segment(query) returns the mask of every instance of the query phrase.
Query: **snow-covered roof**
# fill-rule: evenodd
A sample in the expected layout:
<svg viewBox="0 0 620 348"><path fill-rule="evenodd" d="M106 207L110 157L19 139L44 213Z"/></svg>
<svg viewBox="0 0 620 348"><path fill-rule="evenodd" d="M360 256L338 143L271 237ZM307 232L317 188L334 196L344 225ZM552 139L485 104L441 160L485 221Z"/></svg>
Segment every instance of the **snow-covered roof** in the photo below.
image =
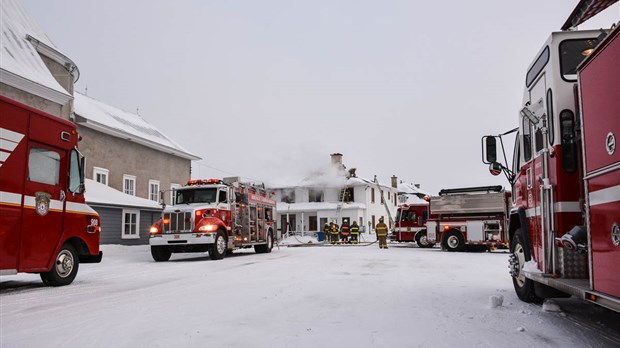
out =
<svg viewBox="0 0 620 348"><path fill-rule="evenodd" d="M76 120L76 124L86 127L117 137L129 140L154 149L191 160L200 160L201 158L191 153L161 132L155 127L144 120L140 115L125 111L77 92L75 92L74 113L77 115Z"/></svg>
<svg viewBox="0 0 620 348"><path fill-rule="evenodd" d="M85 179L85 199L88 204L97 205L128 207L155 209L161 209L161 205L157 202L143 198L126 194L113 188L90 179Z"/></svg>
<svg viewBox="0 0 620 348"><path fill-rule="evenodd" d="M0 76L3 83L61 104L65 103L71 99L71 94L58 83L39 55L39 51L51 58L64 63L72 63L68 58L58 51L42 29L38 25L34 19L29 15L19 0L2 0L0 8L0 28L1 32L0 43Z"/></svg>
<svg viewBox="0 0 620 348"><path fill-rule="evenodd" d="M339 203L321 202L288 203L278 202L276 206L276 210L281 213L288 212L307 212L323 210L336 210ZM361 209L366 209L366 205L362 203L354 203L345 203L341 206L343 210Z"/></svg>
<svg viewBox="0 0 620 348"><path fill-rule="evenodd" d="M426 196L431 196L431 194L427 191L423 190L418 187L415 186L417 185L412 184L402 183L402 182L397 185L398 187L398 191L405 194L418 194Z"/></svg>

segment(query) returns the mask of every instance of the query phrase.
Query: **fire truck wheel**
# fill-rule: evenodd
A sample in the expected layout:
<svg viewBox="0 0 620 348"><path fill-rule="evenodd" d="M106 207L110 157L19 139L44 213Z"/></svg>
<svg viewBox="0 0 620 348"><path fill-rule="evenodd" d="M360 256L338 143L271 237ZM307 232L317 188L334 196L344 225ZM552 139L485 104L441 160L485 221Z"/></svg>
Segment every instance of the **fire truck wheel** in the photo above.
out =
<svg viewBox="0 0 620 348"><path fill-rule="evenodd" d="M417 233L416 232L415 239L416 242L419 248L432 248L435 244L428 241L426 231L421 231Z"/></svg>
<svg viewBox="0 0 620 348"><path fill-rule="evenodd" d="M525 277L523 270L524 264L531 259L530 251L523 241L523 233L521 229L517 229L510 244L511 253L510 262L510 266L514 288L520 300L527 302L542 302L542 299L535 294L534 281Z"/></svg>
<svg viewBox="0 0 620 348"><path fill-rule="evenodd" d="M269 230L268 234L267 235L267 243L262 245L255 245L254 248L256 253L270 253L273 247L274 242L273 239L273 235L272 230Z"/></svg>
<svg viewBox="0 0 620 348"><path fill-rule="evenodd" d="M171 256L171 252L167 247L163 246L151 246L151 254L154 260L159 262L162 261L167 261L169 260Z"/></svg>
<svg viewBox="0 0 620 348"><path fill-rule="evenodd" d="M65 244L60 249L56 257L55 262L50 271L40 274L42 280L46 285L55 286L62 286L70 284L75 278L77 274L79 266L79 258L75 249L71 244Z"/></svg>
<svg viewBox="0 0 620 348"><path fill-rule="evenodd" d="M464 241L463 237L461 233L453 230L447 232L443 241L442 246L448 251L462 251L464 248Z"/></svg>
<svg viewBox="0 0 620 348"><path fill-rule="evenodd" d="M215 238L215 243L211 247L209 251L209 257L213 260L219 260L224 258L226 254L227 248L227 243L225 235L222 231L218 231Z"/></svg>

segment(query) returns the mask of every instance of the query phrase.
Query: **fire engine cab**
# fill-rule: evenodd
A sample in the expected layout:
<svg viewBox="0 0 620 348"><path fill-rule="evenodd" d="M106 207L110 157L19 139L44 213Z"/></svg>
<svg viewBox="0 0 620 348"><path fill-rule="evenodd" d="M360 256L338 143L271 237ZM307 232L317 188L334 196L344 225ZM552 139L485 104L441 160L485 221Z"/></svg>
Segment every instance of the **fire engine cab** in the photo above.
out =
<svg viewBox="0 0 620 348"><path fill-rule="evenodd" d="M425 225L428 218L428 213L429 205L427 201L420 199L418 200L421 201L413 204L403 204L398 207L395 220L395 227L390 236L390 241L395 242L416 242L419 247L431 247L434 245L427 243L426 236L426 227Z"/></svg>
<svg viewBox="0 0 620 348"><path fill-rule="evenodd" d="M173 191L174 205L164 207L161 219L150 228L150 244L152 257L156 261L168 261L173 253L208 252L211 259L216 260L224 258L226 254L238 248L254 248L257 253L270 253L274 244L274 233L275 227L274 216L276 204L264 187L242 182L237 176L223 179L191 180L184 186Z"/></svg>
<svg viewBox="0 0 620 348"><path fill-rule="evenodd" d="M0 275L10 275L20 272L39 273L45 285L60 286L70 284L76 277L80 263L99 263L103 253L99 250L100 230L100 216L84 202L84 158L77 148L79 136L73 123L35 109L0 95Z"/></svg>
<svg viewBox="0 0 620 348"><path fill-rule="evenodd" d="M483 159L493 174L505 173L513 188L513 207L510 213L509 233L511 240L510 272L517 295L523 301L534 302L550 297L563 297L573 295L620 312L620 274L616 271L620 262L620 151L616 148L620 133L620 27L618 23L609 30L568 31L618 0L585 1L580 2L560 32L552 33L530 65L524 79L525 85L523 104L519 113L512 167L498 161L497 148L503 149L502 137L510 133L483 137Z"/></svg>

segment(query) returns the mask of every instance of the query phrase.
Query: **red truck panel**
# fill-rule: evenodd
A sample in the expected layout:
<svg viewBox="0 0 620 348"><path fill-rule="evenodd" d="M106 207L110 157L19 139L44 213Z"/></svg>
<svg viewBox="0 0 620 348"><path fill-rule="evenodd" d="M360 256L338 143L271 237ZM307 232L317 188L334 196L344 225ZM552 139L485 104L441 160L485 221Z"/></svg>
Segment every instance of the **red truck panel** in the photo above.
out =
<svg viewBox="0 0 620 348"><path fill-rule="evenodd" d="M614 243L614 231L618 234L620 222L620 151L617 147L620 137L620 27L610 34L610 38L601 49L580 68L580 83L585 153L586 179L589 195L589 226L591 235L593 280L594 290L620 298L620 278L616 269L620 263L620 236L616 237L616 243ZM615 137L616 149L612 152L607 145L610 133ZM595 173L602 168L606 170Z"/></svg>

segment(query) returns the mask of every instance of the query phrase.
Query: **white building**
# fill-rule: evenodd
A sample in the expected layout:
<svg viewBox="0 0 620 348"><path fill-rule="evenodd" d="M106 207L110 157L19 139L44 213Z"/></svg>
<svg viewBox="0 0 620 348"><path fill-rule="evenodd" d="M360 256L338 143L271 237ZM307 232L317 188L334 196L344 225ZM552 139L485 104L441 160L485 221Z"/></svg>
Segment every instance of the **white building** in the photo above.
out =
<svg viewBox="0 0 620 348"><path fill-rule="evenodd" d="M396 177L391 178L393 186L382 185L372 180L357 177L354 170L346 171L342 161L342 154L336 153L331 155L332 166L305 178L297 185L289 185L269 188L276 193L274 197L277 203L276 214L279 229L284 233L290 231L301 232L302 234L322 231L325 223L333 221L341 225L344 219L351 223L356 220L360 226L360 230L364 232L373 231L376 224L382 216L389 225L390 216L394 218L398 201L398 191L396 187Z"/></svg>

